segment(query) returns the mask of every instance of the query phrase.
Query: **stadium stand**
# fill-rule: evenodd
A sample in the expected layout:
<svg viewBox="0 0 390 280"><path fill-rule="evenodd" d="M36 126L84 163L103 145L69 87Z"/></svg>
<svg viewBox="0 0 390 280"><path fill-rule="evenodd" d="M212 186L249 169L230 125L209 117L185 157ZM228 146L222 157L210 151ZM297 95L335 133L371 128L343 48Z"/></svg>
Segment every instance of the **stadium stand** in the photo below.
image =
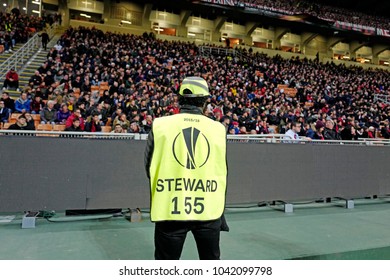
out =
<svg viewBox="0 0 390 280"><path fill-rule="evenodd" d="M376 14L369 14L350 9L326 5L319 2L305 1L295 0L297 1L285 0L279 0L275 1L271 0L244 0L239 2L243 3L244 6L261 10L269 10L289 15L296 14L305 14L317 17L324 20L333 22L336 21L344 22L377 28L390 29L389 21L387 17Z"/></svg>
<svg viewBox="0 0 390 280"><path fill-rule="evenodd" d="M165 115L174 114L178 112L175 94L183 78L188 75L202 75L209 83L211 92L206 111L210 118L223 122L230 134L260 134L274 132L283 133L288 130L292 121L304 122L300 136L307 136L310 129L315 131L315 125L317 121L325 122L327 118L334 122L336 132L341 133L346 128L355 127L352 137L349 133L345 137L355 139L376 136L388 135L385 131L389 121L389 108L385 101L374 102L374 94L389 95L389 72L381 69L365 69L355 66L348 67L343 64L325 63L297 56L287 59L277 55L273 57L247 48L235 47L235 52L223 54L223 47L216 47L217 52L203 52L211 45L207 44L200 45L188 42L159 40L149 34L138 35L107 32L94 28L83 27L75 28L69 27L57 42L59 49L53 48L49 51L46 61L36 71L40 82L32 88L24 87L30 98L40 94L44 101L55 100L57 110L64 104L68 105L70 112L79 107L85 120L95 111L99 114L102 127L115 125L116 110L120 109L125 116L121 123L126 124L125 130L129 129L129 123L133 122L140 126L140 133L147 133L150 128L149 120ZM295 1L291 10L291 1L242 1L249 7L268 8L289 13L308 13L326 20L349 20L348 16L355 17L354 13L349 14L341 8L332 10L326 6L299 1ZM348 15L342 19L337 18L340 14ZM368 133L373 126L375 133ZM238 129L233 129L236 122ZM11 117L9 123L16 119Z"/></svg>

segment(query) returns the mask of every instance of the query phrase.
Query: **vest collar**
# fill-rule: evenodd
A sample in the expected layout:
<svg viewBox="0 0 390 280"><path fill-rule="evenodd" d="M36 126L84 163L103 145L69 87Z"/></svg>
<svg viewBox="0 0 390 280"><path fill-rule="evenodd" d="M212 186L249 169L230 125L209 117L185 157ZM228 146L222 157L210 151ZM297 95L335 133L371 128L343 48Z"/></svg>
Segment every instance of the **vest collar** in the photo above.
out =
<svg viewBox="0 0 390 280"><path fill-rule="evenodd" d="M202 115L202 109L198 107L191 105L182 105L180 109L180 112L183 113L198 114Z"/></svg>

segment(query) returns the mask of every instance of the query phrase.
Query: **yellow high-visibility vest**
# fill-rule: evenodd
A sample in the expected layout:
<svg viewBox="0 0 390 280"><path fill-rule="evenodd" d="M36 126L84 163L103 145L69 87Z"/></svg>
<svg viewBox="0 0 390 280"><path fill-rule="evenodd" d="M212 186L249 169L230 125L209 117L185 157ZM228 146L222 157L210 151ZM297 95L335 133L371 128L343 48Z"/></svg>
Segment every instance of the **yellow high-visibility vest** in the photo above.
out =
<svg viewBox="0 0 390 280"><path fill-rule="evenodd" d="M11 32L12 30L12 24L10 23L5 23L5 30Z"/></svg>
<svg viewBox="0 0 390 280"><path fill-rule="evenodd" d="M153 125L154 149L150 169L151 207L151 221L202 221L219 219L224 212L227 177L226 146L226 131L224 126L220 123L201 115L183 113L155 119Z"/></svg>

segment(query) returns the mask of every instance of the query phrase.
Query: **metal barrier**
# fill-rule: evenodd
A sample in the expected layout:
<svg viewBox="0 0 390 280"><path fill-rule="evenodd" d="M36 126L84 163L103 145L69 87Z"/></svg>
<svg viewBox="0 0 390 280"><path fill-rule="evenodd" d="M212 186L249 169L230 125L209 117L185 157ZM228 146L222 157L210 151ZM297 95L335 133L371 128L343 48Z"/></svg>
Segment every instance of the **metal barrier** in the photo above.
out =
<svg viewBox="0 0 390 280"><path fill-rule="evenodd" d="M366 146L390 146L390 140L388 139L377 138L373 139L359 138L359 140L312 140L298 139L294 140L286 139L284 134L264 134L258 135L252 134L227 135L227 143L264 143L287 144L304 144L311 145L309 144L322 145L343 145ZM8 135L29 136L34 135L38 136L61 137L84 138L94 138L117 139L147 140L147 134L131 133L96 132L93 133L89 132L78 132L56 131L52 131L6 130L0 130L0 135Z"/></svg>
<svg viewBox="0 0 390 280"><path fill-rule="evenodd" d="M41 40L37 33L33 37L29 39L27 43L23 45L20 49L15 52L6 60L4 62L0 64L0 69L2 69L0 80L4 80L7 71L13 67L17 71L23 67L26 63L35 53L39 48Z"/></svg>
<svg viewBox="0 0 390 280"><path fill-rule="evenodd" d="M260 135L248 134L244 135L238 134L240 135L227 135L228 142L234 143L235 142L239 142L246 143L244 142L257 143L269 143L292 144L314 144L319 145L317 144L338 145L363 145L367 146L378 145L382 146L383 145L390 145L390 139L384 139L380 138L370 139L362 138L358 140L320 140L290 139L286 139L284 134L264 134Z"/></svg>
<svg viewBox="0 0 390 280"><path fill-rule="evenodd" d="M92 132L74 132L68 131L70 132L64 131L41 131L31 130L33 131L25 130L0 130L0 135L7 136L28 136L47 137L51 137L74 138L92 138L109 139L142 140L147 139L142 134L126 133L114 133L96 132L90 133Z"/></svg>
<svg viewBox="0 0 390 280"><path fill-rule="evenodd" d="M10 212L28 210L100 209L119 208L148 208L150 202L149 183L146 177L143 163L146 134L85 133L46 131L0 130L0 212ZM296 144L284 143L281 135L228 135L227 156L229 171L226 203L229 205L247 203L282 201L288 204L308 200L314 201L323 198L345 198L350 209L351 199L364 197L389 195L390 191L388 167L390 163L388 140L366 141L301 141ZM291 211L291 205L287 209Z"/></svg>
<svg viewBox="0 0 390 280"><path fill-rule="evenodd" d="M14 67L16 71L24 67L24 66L38 50L41 45L41 39L37 33L32 37L19 49L15 52L6 60L0 64L0 81L3 81L5 77L8 70ZM52 38L55 32L55 27L48 27L47 32L50 38Z"/></svg>

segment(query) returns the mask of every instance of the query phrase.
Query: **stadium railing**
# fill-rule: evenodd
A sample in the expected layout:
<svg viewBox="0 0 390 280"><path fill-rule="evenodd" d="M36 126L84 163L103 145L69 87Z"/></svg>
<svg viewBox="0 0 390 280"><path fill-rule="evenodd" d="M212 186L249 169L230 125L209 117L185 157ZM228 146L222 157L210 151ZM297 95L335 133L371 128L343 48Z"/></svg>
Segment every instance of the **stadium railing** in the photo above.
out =
<svg viewBox="0 0 390 280"><path fill-rule="evenodd" d="M380 145L378 146L390 145L390 139L374 138L360 138L357 140L312 140L298 139L294 140L286 139L284 134L263 134L259 135L247 134L240 134L238 135L227 135L227 141L230 143L264 143L287 144L309 144L344 145L358 145L371 146ZM148 134L130 133L97 132L80 132L36 130L0 130L0 136L4 135L33 136L65 137L80 138L94 138L117 139L147 140Z"/></svg>
<svg viewBox="0 0 390 280"><path fill-rule="evenodd" d="M32 37L19 49L15 52L7 59L2 63L0 65L0 81L4 80L5 76L9 69L14 68L19 72L24 66L39 49L41 45L41 38L39 37L39 33L37 33ZM48 27L47 32L50 38L52 38L55 32L55 27Z"/></svg>

